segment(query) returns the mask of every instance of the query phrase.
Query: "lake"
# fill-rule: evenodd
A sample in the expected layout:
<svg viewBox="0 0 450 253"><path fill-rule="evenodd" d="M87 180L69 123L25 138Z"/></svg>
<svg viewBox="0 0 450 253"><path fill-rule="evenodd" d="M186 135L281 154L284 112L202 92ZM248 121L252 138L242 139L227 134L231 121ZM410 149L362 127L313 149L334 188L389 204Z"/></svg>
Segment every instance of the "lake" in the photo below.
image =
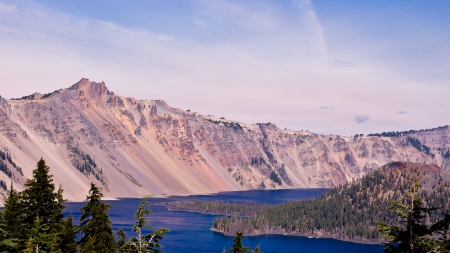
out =
<svg viewBox="0 0 450 253"><path fill-rule="evenodd" d="M212 223L216 215L211 215L169 210L159 204L172 201L186 199L198 199L208 201L224 201L240 203L245 202L279 204L287 201L298 200L315 197L323 193L327 189L297 189L293 190L260 190L225 192L209 195L181 196L173 196L166 198L149 198L150 207L154 214L150 215L149 220L150 224L156 228L163 227L172 229L161 242L165 246L164 251L168 253L193 252L222 252L223 248L230 249L233 243L233 238L211 231ZM352 243L331 239L310 239L303 237L276 235L265 235L252 237L244 237L243 245L253 247L260 245L263 253L325 253L330 252L363 253L382 253L383 246ZM121 200L104 201L112 205L109 214L115 231L121 227L127 232L128 236L133 236L131 229L135 221L133 216L142 199L119 199ZM73 213L75 222L79 222L80 208L86 204L69 202L65 210L65 214Z"/></svg>

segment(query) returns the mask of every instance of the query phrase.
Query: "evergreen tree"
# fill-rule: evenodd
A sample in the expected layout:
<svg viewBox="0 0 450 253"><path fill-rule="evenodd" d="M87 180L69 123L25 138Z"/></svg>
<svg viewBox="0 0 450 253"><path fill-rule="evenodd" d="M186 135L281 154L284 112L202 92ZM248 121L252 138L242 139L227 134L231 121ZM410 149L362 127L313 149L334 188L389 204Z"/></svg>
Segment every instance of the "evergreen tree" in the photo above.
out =
<svg viewBox="0 0 450 253"><path fill-rule="evenodd" d="M63 229L60 236L61 236L61 251L65 253L76 253L77 251L76 232L77 234L76 229L73 223L73 215L69 214L63 224Z"/></svg>
<svg viewBox="0 0 450 253"><path fill-rule="evenodd" d="M125 252L125 248L123 246L125 245L125 241L127 238L127 233L122 229L124 228L119 228L116 233L117 235L117 248L119 253L123 253Z"/></svg>
<svg viewBox="0 0 450 253"><path fill-rule="evenodd" d="M124 253L125 251L126 250L122 247L125 245L126 235L127 237L125 230L124 232L123 228L118 228L120 229L116 232L117 236L117 244L118 252L120 253Z"/></svg>
<svg viewBox="0 0 450 253"><path fill-rule="evenodd" d="M147 203L147 199L148 198L144 197L141 202L134 216L137 220L135 224L131 230L137 233L137 238L130 238L127 242L123 247L127 252L138 253L148 252L157 253L164 253L161 249L163 246L159 242L167 232L171 231L166 228L160 228L146 235L141 234L143 229L149 229L154 228L147 222L147 216L153 212L148 208Z"/></svg>
<svg viewBox="0 0 450 253"><path fill-rule="evenodd" d="M23 192L23 198L25 209L25 217L23 223L26 235L29 235L37 216L42 223L48 224L50 233L55 233L62 230L63 216L62 212L65 207L63 198L62 197L62 190L61 185L57 193L55 190L55 186L53 182L52 175L49 174L49 168L45 163L45 161L41 158L38 162L35 170L33 170L33 178L26 181L25 186L26 188Z"/></svg>
<svg viewBox="0 0 450 253"><path fill-rule="evenodd" d="M23 253L33 253L37 252L42 253L62 253L60 246L58 242L58 233L52 233L50 224L46 223L43 223L41 219L37 217L34 223L34 226L31 230L30 236L26 244L26 248Z"/></svg>
<svg viewBox="0 0 450 253"><path fill-rule="evenodd" d="M233 240L234 242L233 246L228 251L231 253L245 253L251 249L250 247L246 247L242 245L243 235L243 234L240 230L236 231L236 235Z"/></svg>
<svg viewBox="0 0 450 253"><path fill-rule="evenodd" d="M424 222L427 215L433 211L439 210L436 208L427 208L422 206L422 202L418 193L418 183L416 179L411 189L411 192L407 194L409 198L409 203L404 203L397 201L391 201L391 207L403 221L402 226L392 225L388 225L382 222L378 222L378 230L384 233L386 238L390 240L390 242L386 244L385 252L392 253L408 253L444 252L444 250L449 250L447 237L450 224L450 214L445 214L445 218L430 226L429 226Z"/></svg>
<svg viewBox="0 0 450 253"><path fill-rule="evenodd" d="M19 244L19 248L23 249L23 245L26 243L27 237L24 231L24 227L22 225L24 217L25 210L23 204L22 197L21 193L17 192L14 188L11 181L11 186L4 201L4 208L2 213L4 224L4 229L9 238L16 238Z"/></svg>
<svg viewBox="0 0 450 253"><path fill-rule="evenodd" d="M87 197L88 202L85 206L81 208L82 214L80 218L80 233L82 233L79 243L81 253L106 253L115 252L117 248L112 229L112 224L109 218L108 211L111 206L100 201L103 195L97 187L92 182L89 194Z"/></svg>
<svg viewBox="0 0 450 253"><path fill-rule="evenodd" d="M258 246L260 245L256 246L254 250L253 249L252 253L264 253L260 251L260 246Z"/></svg>
<svg viewBox="0 0 450 253"><path fill-rule="evenodd" d="M0 210L0 252L15 252L19 245L18 242L20 241L16 238L11 237L9 232L5 229L6 225L6 222L4 218L4 210Z"/></svg>

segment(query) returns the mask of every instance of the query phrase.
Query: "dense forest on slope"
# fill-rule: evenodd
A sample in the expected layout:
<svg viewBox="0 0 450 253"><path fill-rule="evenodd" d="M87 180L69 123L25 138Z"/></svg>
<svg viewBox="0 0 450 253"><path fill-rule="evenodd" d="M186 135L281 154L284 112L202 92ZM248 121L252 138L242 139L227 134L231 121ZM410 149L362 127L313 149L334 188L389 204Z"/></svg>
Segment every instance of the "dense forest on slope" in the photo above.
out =
<svg viewBox="0 0 450 253"><path fill-rule="evenodd" d="M441 207L442 211L434 213L428 218L428 222L433 222L442 217L443 211L448 212L449 208L450 190L449 176L438 167L434 165L395 162L390 163L352 183L348 183L332 189L318 198L300 201L289 202L279 205L265 205L226 203L195 201L188 203L173 203L170 208L225 215L214 220L213 229L228 234L232 234L237 230L242 230L246 234L251 235L277 233L283 233L329 237L354 241L377 241L381 239L381 234L376 231L376 221L390 222L394 220L399 221L396 214L389 209L391 200L406 201L406 193L411 187L415 178L419 179L420 194L426 206Z"/></svg>

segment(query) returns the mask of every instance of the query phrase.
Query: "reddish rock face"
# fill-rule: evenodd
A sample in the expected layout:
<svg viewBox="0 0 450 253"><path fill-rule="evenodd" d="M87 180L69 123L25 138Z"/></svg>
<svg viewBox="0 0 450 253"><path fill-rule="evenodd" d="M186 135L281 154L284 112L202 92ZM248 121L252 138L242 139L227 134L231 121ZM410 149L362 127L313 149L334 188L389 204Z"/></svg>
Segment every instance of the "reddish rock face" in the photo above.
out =
<svg viewBox="0 0 450 253"><path fill-rule="evenodd" d="M6 100L0 97L0 146L8 150L17 166L23 168L23 176L15 171L12 179L0 171L1 180L13 180L20 190L25 179L31 177L31 173L40 157L44 158L51 168L56 183L61 183L69 200L83 200L92 180L104 188L106 197L137 197L150 194L187 194L250 189L332 187L360 177L384 164L394 161L407 161L419 163L434 163L450 171L450 152L448 156L450 131L448 127L410 133L397 137L352 137L317 134L306 132L280 130L273 123L252 125L203 115L170 107L164 101L137 100L116 95L108 90L104 84L83 79L70 87L45 94L35 94L14 100ZM416 140L430 149L428 151L418 148L417 142L410 140Z"/></svg>

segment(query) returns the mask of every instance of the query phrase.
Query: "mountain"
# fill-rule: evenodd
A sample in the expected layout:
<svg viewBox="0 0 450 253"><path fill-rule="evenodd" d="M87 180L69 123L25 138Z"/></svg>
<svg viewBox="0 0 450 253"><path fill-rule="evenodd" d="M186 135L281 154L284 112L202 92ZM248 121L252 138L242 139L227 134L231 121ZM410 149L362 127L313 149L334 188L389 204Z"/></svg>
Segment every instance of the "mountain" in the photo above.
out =
<svg viewBox="0 0 450 253"><path fill-rule="evenodd" d="M0 96L0 148L5 155L1 156L0 187L3 195L11 180L20 191L26 179L30 177L37 161L42 157L50 167L55 183L63 185L65 197L71 200L84 200L92 180L102 187L106 197L136 197L151 194L189 194L251 189L333 187L359 178L382 165L392 161L406 161L437 164L445 170L450 170L450 130L448 126L425 130L396 133L384 133L373 136L358 136L320 135L305 131L294 131L280 130L272 123L248 124L173 108L160 100L140 100L116 95L102 83L93 82L83 78L71 87L44 94L36 93L16 99L5 99Z"/></svg>

